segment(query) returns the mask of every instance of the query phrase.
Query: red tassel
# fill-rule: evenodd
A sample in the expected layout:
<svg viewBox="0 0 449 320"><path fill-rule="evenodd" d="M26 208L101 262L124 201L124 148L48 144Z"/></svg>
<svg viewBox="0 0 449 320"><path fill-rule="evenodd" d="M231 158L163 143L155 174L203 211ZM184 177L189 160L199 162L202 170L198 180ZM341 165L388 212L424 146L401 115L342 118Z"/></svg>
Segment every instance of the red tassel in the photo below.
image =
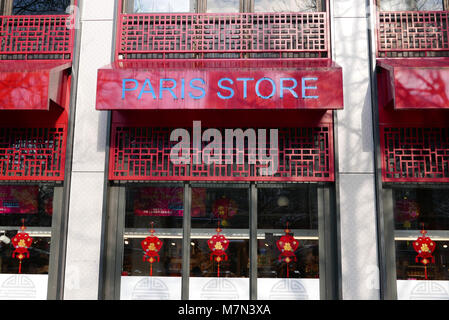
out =
<svg viewBox="0 0 449 320"><path fill-rule="evenodd" d="M288 263L286 264L287 268L287 278L289 278L289 267Z"/></svg>
<svg viewBox="0 0 449 320"><path fill-rule="evenodd" d="M21 265L22 261L20 259L19 264L19 269L18 273L21 274Z"/></svg>
<svg viewBox="0 0 449 320"><path fill-rule="evenodd" d="M152 276L152 272L153 268L152 267L152 263L150 263L150 276Z"/></svg>
<svg viewBox="0 0 449 320"><path fill-rule="evenodd" d="M427 281L427 267L425 264L425 278Z"/></svg>
<svg viewBox="0 0 449 320"><path fill-rule="evenodd" d="M219 263L218 261L217 268L217 277L220 277L220 268Z"/></svg>

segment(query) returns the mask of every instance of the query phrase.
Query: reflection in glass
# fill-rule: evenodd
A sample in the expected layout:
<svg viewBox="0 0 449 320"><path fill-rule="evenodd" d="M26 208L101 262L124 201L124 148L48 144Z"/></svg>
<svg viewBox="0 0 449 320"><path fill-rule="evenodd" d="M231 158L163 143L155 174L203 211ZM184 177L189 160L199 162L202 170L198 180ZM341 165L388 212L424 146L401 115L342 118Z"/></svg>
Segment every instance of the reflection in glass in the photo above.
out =
<svg viewBox="0 0 449 320"><path fill-rule="evenodd" d="M174 13L191 12L195 12L195 5L196 1L192 0L166 0L162 1L158 0L127 0L125 4L125 10L130 13Z"/></svg>
<svg viewBox="0 0 449 320"><path fill-rule="evenodd" d="M434 11L443 10L443 0L380 0L380 9L383 11Z"/></svg>
<svg viewBox="0 0 449 320"><path fill-rule="evenodd" d="M306 185L297 187L279 188L262 188L258 189L258 263L258 278L319 278L318 226L317 193L316 187ZM283 236L293 236L287 238L287 242L279 242Z"/></svg>
<svg viewBox="0 0 449 320"><path fill-rule="evenodd" d="M23 185L7 186L0 186L0 261L1 273L19 273L19 259L11 258L15 249L12 244L11 240L19 231L22 225L26 228L24 232L28 233L33 240L27 251L29 252L29 258L22 259L21 268L21 273L26 274L48 274L51 236L51 225L53 210L53 187L44 185L40 186L28 186Z"/></svg>
<svg viewBox="0 0 449 320"><path fill-rule="evenodd" d="M395 237L397 279L406 280L424 280L426 271L428 276L428 280L449 280L449 252L448 248L449 242L449 201L447 189L422 188L395 188L392 190L393 198L393 210L396 234ZM436 244L435 250L432 254L436 262L427 264L427 268L421 263L421 259L416 259L418 254L413 247L414 240L421 236L422 229L428 230L427 236L431 238Z"/></svg>
<svg viewBox="0 0 449 320"><path fill-rule="evenodd" d="M184 188L165 186L163 187L127 187L126 200L124 250L122 276L181 276L182 264L182 221L184 213L183 205ZM147 237L154 237L163 244L161 246L149 242L145 246L144 242Z"/></svg>
<svg viewBox="0 0 449 320"><path fill-rule="evenodd" d="M254 11L257 12L315 12L320 11L320 0L282 0L278 1L266 0L254 0Z"/></svg>
<svg viewBox="0 0 449 320"><path fill-rule="evenodd" d="M395 189L393 191L393 206L395 222L395 228L401 230L421 230L423 223L426 230L449 230L449 203L448 190L428 189Z"/></svg>
<svg viewBox="0 0 449 320"><path fill-rule="evenodd" d="M192 277L249 277L249 201L247 188L192 188L191 250L191 269L190 273ZM214 237L214 236L223 236L222 240Z"/></svg>
<svg viewBox="0 0 449 320"><path fill-rule="evenodd" d="M238 13L240 10L240 1L238 0L207 0L207 12L210 13Z"/></svg>
<svg viewBox="0 0 449 320"><path fill-rule="evenodd" d="M70 6L71 2L70 0L54 0L50 1L46 0L13 0L13 15L23 15L56 14L66 14L66 9Z"/></svg>

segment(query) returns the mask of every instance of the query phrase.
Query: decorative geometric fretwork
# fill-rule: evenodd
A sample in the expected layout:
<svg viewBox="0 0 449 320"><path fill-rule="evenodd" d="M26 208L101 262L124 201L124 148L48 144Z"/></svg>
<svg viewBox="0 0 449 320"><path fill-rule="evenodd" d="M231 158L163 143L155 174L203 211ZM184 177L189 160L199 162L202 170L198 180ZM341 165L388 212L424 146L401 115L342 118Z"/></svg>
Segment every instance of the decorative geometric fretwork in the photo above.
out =
<svg viewBox="0 0 449 320"><path fill-rule="evenodd" d="M251 57L255 58L280 57L328 57L328 20L326 12L303 12L299 13L234 13L212 14L208 13L196 14L120 14L117 47L119 59L215 58L234 58Z"/></svg>
<svg viewBox="0 0 449 320"><path fill-rule="evenodd" d="M36 180L55 181L64 179L65 147L65 129L61 126L53 128L10 128L0 127L0 180Z"/></svg>
<svg viewBox="0 0 449 320"><path fill-rule="evenodd" d="M399 11L395 12L382 11L378 12L377 31L378 57L407 57L430 56L449 56L449 11Z"/></svg>
<svg viewBox="0 0 449 320"><path fill-rule="evenodd" d="M73 29L66 27L69 23L70 15L30 15L25 16L0 16L0 60L26 60L30 59L37 60L71 60L73 47Z"/></svg>
<svg viewBox="0 0 449 320"><path fill-rule="evenodd" d="M449 182L449 128L427 128L393 127L386 126L381 127L382 167L382 174L384 182Z"/></svg>
<svg viewBox="0 0 449 320"><path fill-rule="evenodd" d="M276 173L270 176L264 176L260 174L260 170L267 167L267 163L258 161L254 164L249 164L248 145L245 143L244 164L237 164L236 158L233 164L218 163L208 164L193 164L193 158L196 153L191 144L191 164L174 164L170 159L170 153L173 147L178 142L170 142L171 128L123 127L118 125L113 127L110 154L110 180L154 180L233 180L250 181L255 180L278 181L333 181L334 177L332 129L331 125L309 128L282 128L278 130L279 163ZM222 154L225 155L225 134L223 128L221 134L223 138L222 149ZM267 149L270 141L269 130L267 128ZM268 155L269 151L263 150ZM203 149L207 144L203 143ZM236 150L232 150L235 155Z"/></svg>

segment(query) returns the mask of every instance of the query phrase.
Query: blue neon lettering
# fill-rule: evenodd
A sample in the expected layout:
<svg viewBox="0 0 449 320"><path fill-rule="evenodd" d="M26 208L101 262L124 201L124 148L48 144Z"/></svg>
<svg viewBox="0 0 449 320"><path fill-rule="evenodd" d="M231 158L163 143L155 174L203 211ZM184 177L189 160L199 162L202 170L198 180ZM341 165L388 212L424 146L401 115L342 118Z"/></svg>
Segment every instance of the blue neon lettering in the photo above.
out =
<svg viewBox="0 0 449 320"><path fill-rule="evenodd" d="M276 91L276 85L275 83L272 79L268 78L264 78L266 77L259 79L256 84L256 88L255 88L257 96L258 96L263 99L269 99L274 96L274 95ZM259 90L260 83L265 80L270 82L272 86L272 91L270 95L269 96L265 96L261 95L260 91Z"/></svg>
<svg viewBox="0 0 449 320"><path fill-rule="evenodd" d="M218 83L219 88L229 91L230 91L231 94L228 96L224 96L219 92L217 92L217 95L222 99L229 99L233 97L234 95L234 90L231 88L223 86L222 83L223 81L227 81L231 83L229 84L233 84L233 82L231 79L227 78L223 78L219 80Z"/></svg>
<svg viewBox="0 0 449 320"><path fill-rule="evenodd" d="M166 79L160 79L159 98L160 99L164 98L163 97L163 91L169 91L172 95L174 99L177 99L177 97L175 93L173 91L176 87L177 83L175 79L168 78ZM169 81L173 83L173 86L171 87L165 87L163 86L164 82L168 82Z"/></svg>
<svg viewBox="0 0 449 320"><path fill-rule="evenodd" d="M153 99L155 99L157 98L150 81L149 79L145 79L145 81L139 94L138 99L139 100L141 99L143 94L146 93L151 93L153 97ZM150 90L145 90L147 84Z"/></svg>
<svg viewBox="0 0 449 320"><path fill-rule="evenodd" d="M295 89L297 85L297 80L294 78L281 78L280 81L280 98L283 99L284 95L284 90L288 90L295 98L298 98L298 96L296 92L292 89ZM291 81L293 82L293 86L289 87L284 86L284 81Z"/></svg>
<svg viewBox="0 0 449 320"><path fill-rule="evenodd" d="M247 83L248 81L252 81L255 79L253 78L237 78L237 81L243 81L243 91L244 89L243 98L246 99L247 99Z"/></svg>
<svg viewBox="0 0 449 320"><path fill-rule="evenodd" d="M306 94L306 90L315 90L318 88L315 86L306 86L306 81L316 81L319 79L315 77L312 78L302 78L302 98L305 99L317 99L320 97L316 96L307 96Z"/></svg>
<svg viewBox="0 0 449 320"><path fill-rule="evenodd" d="M138 85L138 81L135 79L123 79L122 82L122 99L125 99L126 91L133 91L137 90ZM134 88L126 88L126 83L128 82L132 82L136 85L135 86Z"/></svg>
<svg viewBox="0 0 449 320"><path fill-rule="evenodd" d="M189 91L189 96L194 99L200 99L204 97L206 93L204 89L204 88L196 86L193 83L196 81L202 82L200 83L204 85L205 83L205 81L203 79L199 78L195 78L191 80L189 84L192 89L198 90L202 92L203 93L199 96L194 95L190 92Z"/></svg>

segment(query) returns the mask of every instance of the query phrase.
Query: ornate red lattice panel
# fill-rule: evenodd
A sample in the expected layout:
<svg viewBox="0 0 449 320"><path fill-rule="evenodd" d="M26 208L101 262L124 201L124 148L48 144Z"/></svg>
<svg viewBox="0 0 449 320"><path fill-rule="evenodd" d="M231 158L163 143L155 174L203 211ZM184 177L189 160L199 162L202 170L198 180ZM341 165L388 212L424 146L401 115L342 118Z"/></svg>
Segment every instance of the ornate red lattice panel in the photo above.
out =
<svg viewBox="0 0 449 320"><path fill-rule="evenodd" d="M388 182L449 182L449 128L401 127L385 126L381 126L382 169L383 181Z"/></svg>
<svg viewBox="0 0 449 320"><path fill-rule="evenodd" d="M377 49L379 57L402 57L425 56L449 56L449 11L402 11L398 12L378 11L377 28Z"/></svg>
<svg viewBox="0 0 449 320"><path fill-rule="evenodd" d="M22 60L28 59L39 60L71 60L72 56L74 29L70 27L72 15L33 15L31 16L0 16L0 59L3 60L17 59Z"/></svg>
<svg viewBox="0 0 449 320"><path fill-rule="evenodd" d="M259 173L261 168L267 167L266 163L249 164L247 150L245 150L245 164L223 164L203 164L199 165L187 164L174 164L170 160L170 151L176 143L170 141L171 128L123 127L115 124L112 129L109 180L116 180L207 180L211 181L230 180L252 181L256 180L279 181L333 181L334 177L332 125L328 124L319 127L307 128L287 128L279 129L278 134L279 163L277 173L271 176L263 176ZM191 147L191 156L192 164L195 150ZM221 154L225 154L224 142ZM222 130L223 141L225 136ZM271 141L267 137L267 142Z"/></svg>
<svg viewBox="0 0 449 320"><path fill-rule="evenodd" d="M64 179L64 172L66 141L66 131L65 126L60 125L50 128L18 128L0 127L0 180L25 180L56 181Z"/></svg>
<svg viewBox="0 0 449 320"><path fill-rule="evenodd" d="M254 58L261 57L329 57L329 45L328 16L326 12L310 12L306 13L259 13L193 14L120 14L117 44L118 59L143 59L188 58L212 58L222 57L233 58L250 57ZM221 54L230 54L225 57Z"/></svg>

